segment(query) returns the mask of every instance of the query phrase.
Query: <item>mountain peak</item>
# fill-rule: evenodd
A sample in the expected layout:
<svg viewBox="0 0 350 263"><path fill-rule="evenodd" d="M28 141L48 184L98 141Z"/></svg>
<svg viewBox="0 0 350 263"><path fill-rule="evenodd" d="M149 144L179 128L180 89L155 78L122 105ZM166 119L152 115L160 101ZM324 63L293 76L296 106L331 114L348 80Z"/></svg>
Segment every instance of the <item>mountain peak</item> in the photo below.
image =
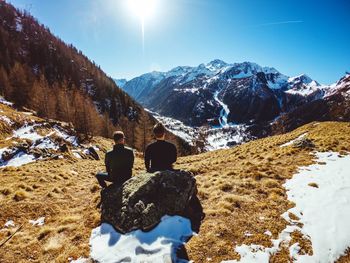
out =
<svg viewBox="0 0 350 263"><path fill-rule="evenodd" d="M206 65L208 68L211 67L216 68L216 69L224 67L228 65L227 63L219 59L215 59L211 61Z"/></svg>
<svg viewBox="0 0 350 263"><path fill-rule="evenodd" d="M289 78L289 82L294 82L296 84L300 83L309 84L314 81L312 80L314 79L311 79L308 75L304 74L299 75L294 77Z"/></svg>

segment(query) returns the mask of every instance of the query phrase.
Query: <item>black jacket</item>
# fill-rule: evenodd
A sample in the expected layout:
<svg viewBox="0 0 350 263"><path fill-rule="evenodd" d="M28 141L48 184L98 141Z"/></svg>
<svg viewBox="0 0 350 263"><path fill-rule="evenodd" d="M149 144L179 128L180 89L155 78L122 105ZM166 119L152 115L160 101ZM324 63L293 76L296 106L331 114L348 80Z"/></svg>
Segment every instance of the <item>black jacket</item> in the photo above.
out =
<svg viewBox="0 0 350 263"><path fill-rule="evenodd" d="M145 158L144 156L146 169L148 172L152 172L166 170L172 170L172 164L176 161L177 157L177 153L176 146L173 144L169 142L162 140L156 140L158 141L154 142L147 146L145 153Z"/></svg>
<svg viewBox="0 0 350 263"><path fill-rule="evenodd" d="M108 174L113 178L114 182L121 185L127 180L131 178L132 174L132 169L134 161L134 155L133 150L121 144L116 144L112 150L106 153L105 160L106 169Z"/></svg>

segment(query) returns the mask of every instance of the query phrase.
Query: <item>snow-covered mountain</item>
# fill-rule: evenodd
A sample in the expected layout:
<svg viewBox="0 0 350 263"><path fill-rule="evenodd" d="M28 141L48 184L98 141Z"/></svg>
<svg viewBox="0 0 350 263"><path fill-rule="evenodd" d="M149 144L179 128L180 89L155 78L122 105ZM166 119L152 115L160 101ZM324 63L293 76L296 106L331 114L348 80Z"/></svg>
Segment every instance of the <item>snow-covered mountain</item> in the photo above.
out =
<svg viewBox="0 0 350 263"><path fill-rule="evenodd" d="M305 103L298 107L283 114L273 122L268 133L273 134L290 131L300 126L313 121L350 121L350 74L347 74L336 83L328 87L322 87L323 96L319 96L319 99L312 100Z"/></svg>
<svg viewBox="0 0 350 263"><path fill-rule="evenodd" d="M173 131L185 126L198 130L190 134L206 138L205 149L223 148L240 143L255 137L267 136L271 131L268 127L282 116L294 111L302 106L315 101L322 100L334 91L336 84L329 86L322 85L305 74L293 77L286 76L274 68L270 67L263 67L255 63L247 62L230 64L220 60L214 60L206 64L201 64L196 67L182 66L177 67L167 72L153 72L142 75L129 81L124 85L123 89L147 108L156 113L155 117L168 124L168 128ZM183 128L186 132L189 128ZM215 137L215 141L209 139Z"/></svg>
<svg viewBox="0 0 350 263"><path fill-rule="evenodd" d="M196 67L177 67L167 72L153 72L142 75L127 82L123 87L125 91L146 107L162 115L177 119L190 126L221 125L222 119L220 120L222 109L226 112L226 123L257 123L271 121L281 114L306 102L324 96L326 90L318 82L305 75L294 77L289 77L282 74L272 67L262 67L254 63L248 62L229 64L220 60L214 60L206 64L201 64Z"/></svg>

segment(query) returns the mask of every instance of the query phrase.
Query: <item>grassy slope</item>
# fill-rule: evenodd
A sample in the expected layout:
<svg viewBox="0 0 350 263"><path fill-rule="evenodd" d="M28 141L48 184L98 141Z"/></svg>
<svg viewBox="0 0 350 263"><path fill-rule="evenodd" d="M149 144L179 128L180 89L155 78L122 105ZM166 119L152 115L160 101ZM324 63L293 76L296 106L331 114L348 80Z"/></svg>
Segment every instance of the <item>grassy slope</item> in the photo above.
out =
<svg viewBox="0 0 350 263"><path fill-rule="evenodd" d="M271 230L274 239L287 223L279 216L293 205L286 200L285 190L282 186L286 178L291 178L299 166L312 164L312 157L309 150L305 150L278 146L308 131L308 138L315 140L316 150L350 151L350 123L313 123L300 128L288 134L255 141L227 150L223 150L192 156L180 158L175 167L192 171L196 175L199 191L199 196L205 211L206 216L198 236L192 238L186 247L190 258L196 262L206 262L208 258L212 258L212 263L227 259L238 259L238 255L234 252L234 245L255 243L270 246L270 237L263 234L266 230ZM104 170L103 161L81 160L68 156L63 160L41 161L16 168L7 168L0 170L0 240L3 240L16 229L1 229L7 219L13 219L17 225L24 223L23 228L4 246L0 249L0 262L67 262L68 257L89 256L89 238L91 229L99 225L99 212L96 206L99 200L99 188L94 178L95 171ZM113 145L110 140L98 137L94 139L101 149L108 149ZM27 222L31 219L36 219L42 216L46 217L45 226L35 227ZM134 175L143 170L142 156L137 154ZM274 262L286 262L287 258L286 250L272 258ZM4 114L18 114L10 111L8 107L0 105ZM301 240L304 250L310 251L310 243ZM249 237L244 235L245 231L254 234ZM4 147L4 139L0 143L0 148ZM347 262L350 257L346 257L341 262ZM294 239L300 239L296 233ZM264 216L264 220L258 219Z"/></svg>

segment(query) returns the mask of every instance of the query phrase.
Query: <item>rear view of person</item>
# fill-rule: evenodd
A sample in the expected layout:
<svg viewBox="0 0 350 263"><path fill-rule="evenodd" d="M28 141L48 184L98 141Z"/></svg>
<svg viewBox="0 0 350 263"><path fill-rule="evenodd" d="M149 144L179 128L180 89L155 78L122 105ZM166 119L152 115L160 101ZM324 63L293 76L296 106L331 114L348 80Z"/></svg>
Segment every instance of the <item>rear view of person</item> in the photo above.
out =
<svg viewBox="0 0 350 263"><path fill-rule="evenodd" d="M153 132L157 141L150 144L146 147L145 155L144 157L146 169L148 172L152 172L168 170L173 170L173 164L177 159L177 153L176 146L169 142L165 141L165 135L166 131L164 126L160 122L153 127Z"/></svg>
<svg viewBox="0 0 350 263"><path fill-rule="evenodd" d="M132 170L134 162L134 157L133 150L129 148L124 146L125 142L125 137L123 131L116 131L113 136L115 143L113 150L107 152L105 158L105 164L107 173L97 173L96 177L99 183L102 188L108 187L105 181L111 182L120 186L126 181L131 178L132 174Z"/></svg>

